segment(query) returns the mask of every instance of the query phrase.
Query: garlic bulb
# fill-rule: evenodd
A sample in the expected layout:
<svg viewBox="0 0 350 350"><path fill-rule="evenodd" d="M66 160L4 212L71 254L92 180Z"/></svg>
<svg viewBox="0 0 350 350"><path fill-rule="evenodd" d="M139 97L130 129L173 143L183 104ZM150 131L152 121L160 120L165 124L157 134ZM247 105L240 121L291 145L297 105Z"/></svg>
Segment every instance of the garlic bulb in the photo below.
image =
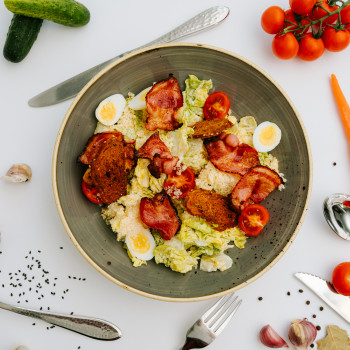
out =
<svg viewBox="0 0 350 350"><path fill-rule="evenodd" d="M261 342L266 346L272 348L283 348L281 347L289 348L287 344L270 325L266 325L260 330L259 337Z"/></svg>
<svg viewBox="0 0 350 350"><path fill-rule="evenodd" d="M305 318L302 320L298 319L291 322L291 325L289 329L288 336L291 343L298 349L309 349L309 346L313 343L315 339L317 334L317 330L315 326Z"/></svg>
<svg viewBox="0 0 350 350"><path fill-rule="evenodd" d="M2 177L4 179L8 181L17 183L18 182L25 182L31 179L32 175L32 172L30 167L26 164L21 163L23 164L18 164L12 165L12 167L7 171L6 175Z"/></svg>

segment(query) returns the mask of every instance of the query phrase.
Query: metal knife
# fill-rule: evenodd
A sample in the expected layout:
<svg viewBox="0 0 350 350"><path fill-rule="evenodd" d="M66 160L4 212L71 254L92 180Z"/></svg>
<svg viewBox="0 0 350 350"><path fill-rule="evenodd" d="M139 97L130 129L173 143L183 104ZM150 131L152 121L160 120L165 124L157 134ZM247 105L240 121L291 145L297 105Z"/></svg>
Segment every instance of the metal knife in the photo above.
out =
<svg viewBox="0 0 350 350"><path fill-rule="evenodd" d="M228 7L220 6L215 6L204 11L189 20L168 33L148 43L133 50L128 51L107 61L89 69L31 98L28 102L31 107L41 107L48 106L62 102L76 96L79 91L86 85L91 78L108 65L118 59L134 51L150 46L176 41L182 38L212 27L218 24L228 16L230 11Z"/></svg>
<svg viewBox="0 0 350 350"><path fill-rule="evenodd" d="M325 280L324 280L317 276L310 274L300 272L293 275L302 282L316 294L320 298L349 323L350 323L350 297L344 296L336 292L333 287L332 284Z"/></svg>

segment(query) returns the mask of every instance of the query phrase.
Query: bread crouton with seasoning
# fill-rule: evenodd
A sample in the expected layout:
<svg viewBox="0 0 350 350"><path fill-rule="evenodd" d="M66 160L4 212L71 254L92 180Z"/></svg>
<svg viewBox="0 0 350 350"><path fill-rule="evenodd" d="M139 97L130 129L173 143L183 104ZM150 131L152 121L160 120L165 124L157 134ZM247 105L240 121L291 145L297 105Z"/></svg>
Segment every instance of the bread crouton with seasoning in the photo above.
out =
<svg viewBox="0 0 350 350"><path fill-rule="evenodd" d="M200 138L202 139L214 137L221 134L224 131L228 129L234 125L227 119L225 118L215 118L217 119L199 121L191 127L194 129L194 133L192 134L192 138Z"/></svg>
<svg viewBox="0 0 350 350"><path fill-rule="evenodd" d="M124 145L122 141L116 138L107 140L97 156L91 161L91 174L92 184L98 189L100 197L103 203L108 204L116 201L121 197L127 195L127 175L125 167L125 159L126 161Z"/></svg>
<svg viewBox="0 0 350 350"><path fill-rule="evenodd" d="M185 199L185 206L187 211L191 214L195 216L199 216L205 219L212 227L218 231L223 231L229 228L234 228L237 224L237 214L230 209L230 205L228 197L215 193L209 190L198 189L194 189L189 192Z"/></svg>

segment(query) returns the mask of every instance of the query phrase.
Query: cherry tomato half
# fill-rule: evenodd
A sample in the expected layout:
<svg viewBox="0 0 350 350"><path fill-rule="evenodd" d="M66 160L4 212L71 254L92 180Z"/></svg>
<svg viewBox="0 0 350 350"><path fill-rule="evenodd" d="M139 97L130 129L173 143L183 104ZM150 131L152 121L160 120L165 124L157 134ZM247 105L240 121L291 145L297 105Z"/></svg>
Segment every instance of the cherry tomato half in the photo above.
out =
<svg viewBox="0 0 350 350"><path fill-rule="evenodd" d="M350 262L344 262L339 264L334 268L332 276L332 282L334 287L337 292L341 294L346 296L350 296Z"/></svg>
<svg viewBox="0 0 350 350"><path fill-rule="evenodd" d="M320 57L324 53L325 49L325 46L323 40L314 38L312 34L308 33L300 40L299 45L298 57L302 59L302 60L311 61L315 60Z"/></svg>
<svg viewBox="0 0 350 350"><path fill-rule="evenodd" d="M99 196L97 188L92 185L87 184L85 181L82 181L82 189L85 196L92 202L97 204L101 204L103 203L100 197Z"/></svg>
<svg viewBox="0 0 350 350"><path fill-rule="evenodd" d="M189 191L195 187L195 176L192 170L188 167L179 174L174 170L168 177L164 185L164 189L169 196L176 198L183 198L187 195Z"/></svg>
<svg viewBox="0 0 350 350"><path fill-rule="evenodd" d="M285 14L282 8L281 8L277 6L271 6L264 11L261 18L261 25L264 31L270 34L277 34L283 27L285 18Z"/></svg>
<svg viewBox="0 0 350 350"><path fill-rule="evenodd" d="M298 52L299 46L299 44L297 40L294 35L290 32L287 33L283 35L281 35L277 34L274 38L272 44L272 48L273 52L278 58L283 59L290 59L296 56Z"/></svg>
<svg viewBox="0 0 350 350"><path fill-rule="evenodd" d="M291 8L294 13L301 15L306 15L310 13L315 5L317 0L289 0L289 3Z"/></svg>
<svg viewBox="0 0 350 350"><path fill-rule="evenodd" d="M220 91L216 91L216 92L211 93L207 98L204 104L203 111L204 118L207 119L224 118L227 114L230 108L230 100L229 98L224 92Z"/></svg>
<svg viewBox="0 0 350 350"><path fill-rule="evenodd" d="M261 233L262 230L269 220L269 213L266 208L259 204L253 204L246 207L241 213L239 217L239 225L243 232L244 231L246 235L251 236L256 236Z"/></svg>
<svg viewBox="0 0 350 350"><path fill-rule="evenodd" d="M322 37L323 42L324 40L325 48L328 50L334 52L342 51L343 50L349 45L350 41L350 32L346 30L336 30L335 28L327 26L324 31L324 33Z"/></svg>

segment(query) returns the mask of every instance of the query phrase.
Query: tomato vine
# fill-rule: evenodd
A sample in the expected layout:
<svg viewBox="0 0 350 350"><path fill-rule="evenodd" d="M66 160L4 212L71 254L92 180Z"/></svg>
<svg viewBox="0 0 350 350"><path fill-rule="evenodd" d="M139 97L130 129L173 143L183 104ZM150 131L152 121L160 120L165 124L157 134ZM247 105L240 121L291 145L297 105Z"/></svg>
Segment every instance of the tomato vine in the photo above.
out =
<svg viewBox="0 0 350 350"><path fill-rule="evenodd" d="M290 8L285 11L281 8L277 6L272 6L266 9L262 15L261 20L261 26L265 32L275 35L272 42L272 48L273 52L278 58L285 59L290 59L296 56L303 60L312 61L322 56L325 50L333 52L341 51L348 47L350 43L350 0L289 0Z"/></svg>
<svg viewBox="0 0 350 350"><path fill-rule="evenodd" d="M342 23L340 14L343 9L348 5L350 5L350 0L328 0L328 5L332 7L335 6L339 6L335 11L330 11L322 5L322 3L318 1L314 8L318 7L325 11L328 14L318 19L314 20L307 16L299 15L295 14L296 23L291 22L290 20L286 19L285 22L290 24L289 26L285 26L280 34L280 35L284 35L291 31L295 35L297 39L301 39L306 33L309 28L311 29L312 33L315 38L320 38L323 33L324 27L323 23L330 17L336 15L338 18L336 24L325 24L328 26L335 28L335 30L344 30L349 23ZM308 23L304 24L306 20Z"/></svg>

